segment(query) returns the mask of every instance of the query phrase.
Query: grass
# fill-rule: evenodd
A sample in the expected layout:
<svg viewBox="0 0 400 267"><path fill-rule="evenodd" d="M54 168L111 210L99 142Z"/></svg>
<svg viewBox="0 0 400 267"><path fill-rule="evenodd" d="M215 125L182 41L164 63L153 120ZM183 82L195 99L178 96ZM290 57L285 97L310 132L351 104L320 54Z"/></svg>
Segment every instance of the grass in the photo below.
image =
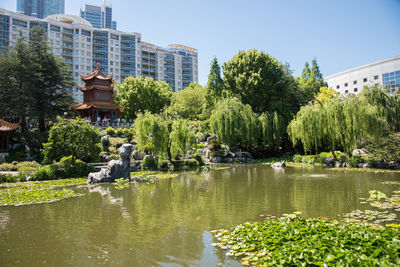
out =
<svg viewBox="0 0 400 267"><path fill-rule="evenodd" d="M73 197L80 196L80 194L70 189L64 187L69 187L79 185L86 184L86 178L75 178L73 179L67 179L36 182L28 182L8 183L0 185L0 206L18 206L25 205L49 203Z"/></svg>

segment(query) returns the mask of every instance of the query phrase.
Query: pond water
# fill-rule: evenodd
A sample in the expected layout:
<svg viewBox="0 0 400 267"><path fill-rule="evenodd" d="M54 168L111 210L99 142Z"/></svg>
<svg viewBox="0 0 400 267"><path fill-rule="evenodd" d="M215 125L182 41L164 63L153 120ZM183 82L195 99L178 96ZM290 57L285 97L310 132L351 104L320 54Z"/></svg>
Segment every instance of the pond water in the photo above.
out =
<svg viewBox="0 0 400 267"><path fill-rule="evenodd" d="M240 165L221 170L212 170L206 173L198 172L187 172L174 179L166 179L150 184L132 184L127 188L118 191L110 184L92 186L83 188L83 196L50 204L15 207L0 207L0 266L95 266L99 265L114 266L242 266L234 258L225 256L225 252L218 250L210 244L214 242L209 230L222 228L226 229L240 223L264 220L264 215L280 216L285 213L300 211L307 217L327 217L333 219L340 219L342 214L359 209L373 209L367 204L362 204L360 198L368 198L370 189L380 190L390 195L399 186L382 184L383 181L400 181L400 173L380 173L335 171L320 167L310 168L293 168L289 167L284 170L276 170L266 165Z"/></svg>

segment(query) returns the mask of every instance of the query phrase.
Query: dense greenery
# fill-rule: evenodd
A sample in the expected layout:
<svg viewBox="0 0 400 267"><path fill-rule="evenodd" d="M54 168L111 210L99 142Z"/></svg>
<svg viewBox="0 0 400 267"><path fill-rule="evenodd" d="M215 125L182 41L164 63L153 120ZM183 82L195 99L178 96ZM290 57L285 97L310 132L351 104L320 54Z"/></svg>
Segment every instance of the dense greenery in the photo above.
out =
<svg viewBox="0 0 400 267"><path fill-rule="evenodd" d="M193 146L196 140L195 135L193 130L189 128L188 122L184 120L175 120L172 125L172 129L170 134L171 148L171 154L174 158L179 155L180 155L182 159L186 157L187 153Z"/></svg>
<svg viewBox="0 0 400 267"><path fill-rule="evenodd" d="M395 133L397 134L392 134L385 138L380 139L371 141L371 142L367 147L368 151L373 155L376 161L384 161L386 162L395 161L400 163L400 133Z"/></svg>
<svg viewBox="0 0 400 267"><path fill-rule="evenodd" d="M172 98L172 102L170 107L168 108L168 112L175 114L179 117L185 119L193 120L200 119L202 111L205 94L205 89L197 83L191 83L188 87L174 94Z"/></svg>
<svg viewBox="0 0 400 267"><path fill-rule="evenodd" d="M116 86L117 92L114 98L115 102L119 104L124 110L123 116L129 120L133 120L137 117L138 113L148 111L152 113L158 113L171 103L172 92L167 83L156 81L151 78L142 78L126 77L123 83L117 83Z"/></svg>
<svg viewBox="0 0 400 267"><path fill-rule="evenodd" d="M310 63L306 62L300 78L299 79L299 86L303 92L305 97L304 99L304 103L305 105L308 101L313 100L320 90L321 87L326 87L327 85L323 78L316 60L315 57L312 61L312 65L310 69L309 64Z"/></svg>
<svg viewBox="0 0 400 267"><path fill-rule="evenodd" d="M383 229L355 223L340 223L336 221L330 221L323 219L307 219L291 214L286 217L266 220L260 223L247 223L239 225L230 230L213 231L218 241L215 245L230 251L226 255L242 257L242 265L271 266L304 266L308 265L323 266L399 266L400 260L398 252L400 248L400 233L397 229L387 228Z"/></svg>
<svg viewBox="0 0 400 267"><path fill-rule="evenodd" d="M323 103L316 103L303 106L290 123L288 127L288 132L294 145L299 141L301 141L306 152L327 147L334 151L336 147L340 146L345 152L349 154L356 148L359 143L376 138L382 137L386 132L388 121L381 114L383 113L378 106L370 104L370 100L364 95L369 95L370 89L366 87L361 94L353 97L339 98L333 98Z"/></svg>
<svg viewBox="0 0 400 267"><path fill-rule="evenodd" d="M70 90L74 84L72 74L68 65L64 63L62 58L58 57L51 53L49 44L48 44L45 31L41 28L33 28L30 32L30 37L28 41L18 38L15 46L8 48L10 49L0 56L0 102L0 118L21 122L21 130L23 138L23 142L33 148L40 147L43 138L49 121L69 110L73 100Z"/></svg>
<svg viewBox="0 0 400 267"><path fill-rule="evenodd" d="M223 91L224 87L223 80L221 77L221 69L218 63L217 58L214 57L211 63L210 70L207 83L204 102L203 103L203 117L206 118L208 117L215 106L216 103L222 96Z"/></svg>
<svg viewBox="0 0 400 267"><path fill-rule="evenodd" d="M54 160L58 160L66 156L72 156L72 162L74 162L78 159L88 162L96 161L101 150L99 145L100 139L99 134L95 127L89 124L83 119L66 119L58 117L56 122L51 127L49 134L49 138L47 143L43 144L44 148L43 152L45 161L46 162L50 163Z"/></svg>

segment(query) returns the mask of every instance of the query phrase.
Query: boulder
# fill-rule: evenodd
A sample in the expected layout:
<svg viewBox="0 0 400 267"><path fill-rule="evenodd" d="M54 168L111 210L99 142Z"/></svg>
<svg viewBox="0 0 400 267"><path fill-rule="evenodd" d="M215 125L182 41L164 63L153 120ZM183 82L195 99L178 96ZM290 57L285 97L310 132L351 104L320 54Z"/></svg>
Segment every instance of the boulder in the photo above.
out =
<svg viewBox="0 0 400 267"><path fill-rule="evenodd" d="M137 150L135 150L131 153L133 154L131 155L134 160L143 160L144 156L145 155L141 152Z"/></svg>
<svg viewBox="0 0 400 267"><path fill-rule="evenodd" d="M349 164L351 163L345 162L342 164L342 167L347 168L353 167Z"/></svg>
<svg viewBox="0 0 400 267"><path fill-rule="evenodd" d="M326 158L325 163L327 166L334 166L335 164L335 162L334 158Z"/></svg>
<svg viewBox="0 0 400 267"><path fill-rule="evenodd" d="M243 157L245 158L249 158L252 159L252 157L251 153L247 152L241 152Z"/></svg>
<svg viewBox="0 0 400 267"><path fill-rule="evenodd" d="M234 153L236 158L242 158L243 157L242 152L238 152L240 151Z"/></svg>
<svg viewBox="0 0 400 267"><path fill-rule="evenodd" d="M216 157L212 157L210 160L210 162L215 163L222 163L222 158L219 156L214 156Z"/></svg>
<svg viewBox="0 0 400 267"><path fill-rule="evenodd" d="M356 165L358 166L356 167L361 168L372 168L372 166L368 163L360 163Z"/></svg>
<svg viewBox="0 0 400 267"><path fill-rule="evenodd" d="M277 162L272 164L271 167L276 168L281 168L286 167L286 165L284 161L280 162Z"/></svg>
<svg viewBox="0 0 400 267"><path fill-rule="evenodd" d="M343 166L342 165L341 162L340 163L339 161L335 162L335 166L334 164L335 168L339 168Z"/></svg>
<svg viewBox="0 0 400 267"><path fill-rule="evenodd" d="M217 139L216 135L211 136L207 137L207 141L206 146L208 147L210 144L211 140L217 140Z"/></svg>
<svg viewBox="0 0 400 267"><path fill-rule="evenodd" d="M388 168L388 164L387 163L383 161L379 161L378 163L377 161L377 168L382 169L387 169Z"/></svg>
<svg viewBox="0 0 400 267"><path fill-rule="evenodd" d="M118 178L124 178L130 180L131 164L130 160L132 151L134 150L134 146L130 144L123 144L119 149L120 160L111 160L104 169L103 167L99 172L89 173L87 183L93 183L114 182Z"/></svg>
<svg viewBox="0 0 400 267"><path fill-rule="evenodd" d="M368 154L368 152L362 149L354 149L352 152L352 156L356 156L364 154Z"/></svg>
<svg viewBox="0 0 400 267"><path fill-rule="evenodd" d="M400 169L400 164L395 161L391 161L388 163L388 167L391 169Z"/></svg>
<svg viewBox="0 0 400 267"><path fill-rule="evenodd" d="M234 158L230 157L226 158L224 160L225 163L232 163L236 160Z"/></svg>
<svg viewBox="0 0 400 267"><path fill-rule="evenodd" d="M242 161L244 163L249 163L253 161L253 159L249 158L243 158Z"/></svg>
<svg viewBox="0 0 400 267"><path fill-rule="evenodd" d="M204 157L209 158L209 155L211 151L209 148L207 148L203 150L203 156L206 156Z"/></svg>

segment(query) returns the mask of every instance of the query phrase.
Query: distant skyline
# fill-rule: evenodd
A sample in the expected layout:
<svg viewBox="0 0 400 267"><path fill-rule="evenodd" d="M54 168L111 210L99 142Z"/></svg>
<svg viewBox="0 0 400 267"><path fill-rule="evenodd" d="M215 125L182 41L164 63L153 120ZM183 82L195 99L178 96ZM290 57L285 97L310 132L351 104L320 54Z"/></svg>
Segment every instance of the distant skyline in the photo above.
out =
<svg viewBox="0 0 400 267"><path fill-rule="evenodd" d="M400 0L346 0L331 1L309 0L305 1L287 0L251 0L243 1L227 0L211 1L207 0L199 1L169 0L131 1L114 0L105 2L112 2L113 18L118 24L118 30L141 33L143 41L165 46L169 44L178 43L199 49L199 80L201 85L206 85L211 59L216 56L220 65L229 60L240 50L255 49L265 51L283 63L289 63L295 77L300 75L306 61L310 62L315 56L317 60L324 77L369 63L400 55ZM65 13L78 16L80 9L86 4L101 5L102 1L65 0ZM16 0L0 0L0 8L16 11Z"/></svg>

